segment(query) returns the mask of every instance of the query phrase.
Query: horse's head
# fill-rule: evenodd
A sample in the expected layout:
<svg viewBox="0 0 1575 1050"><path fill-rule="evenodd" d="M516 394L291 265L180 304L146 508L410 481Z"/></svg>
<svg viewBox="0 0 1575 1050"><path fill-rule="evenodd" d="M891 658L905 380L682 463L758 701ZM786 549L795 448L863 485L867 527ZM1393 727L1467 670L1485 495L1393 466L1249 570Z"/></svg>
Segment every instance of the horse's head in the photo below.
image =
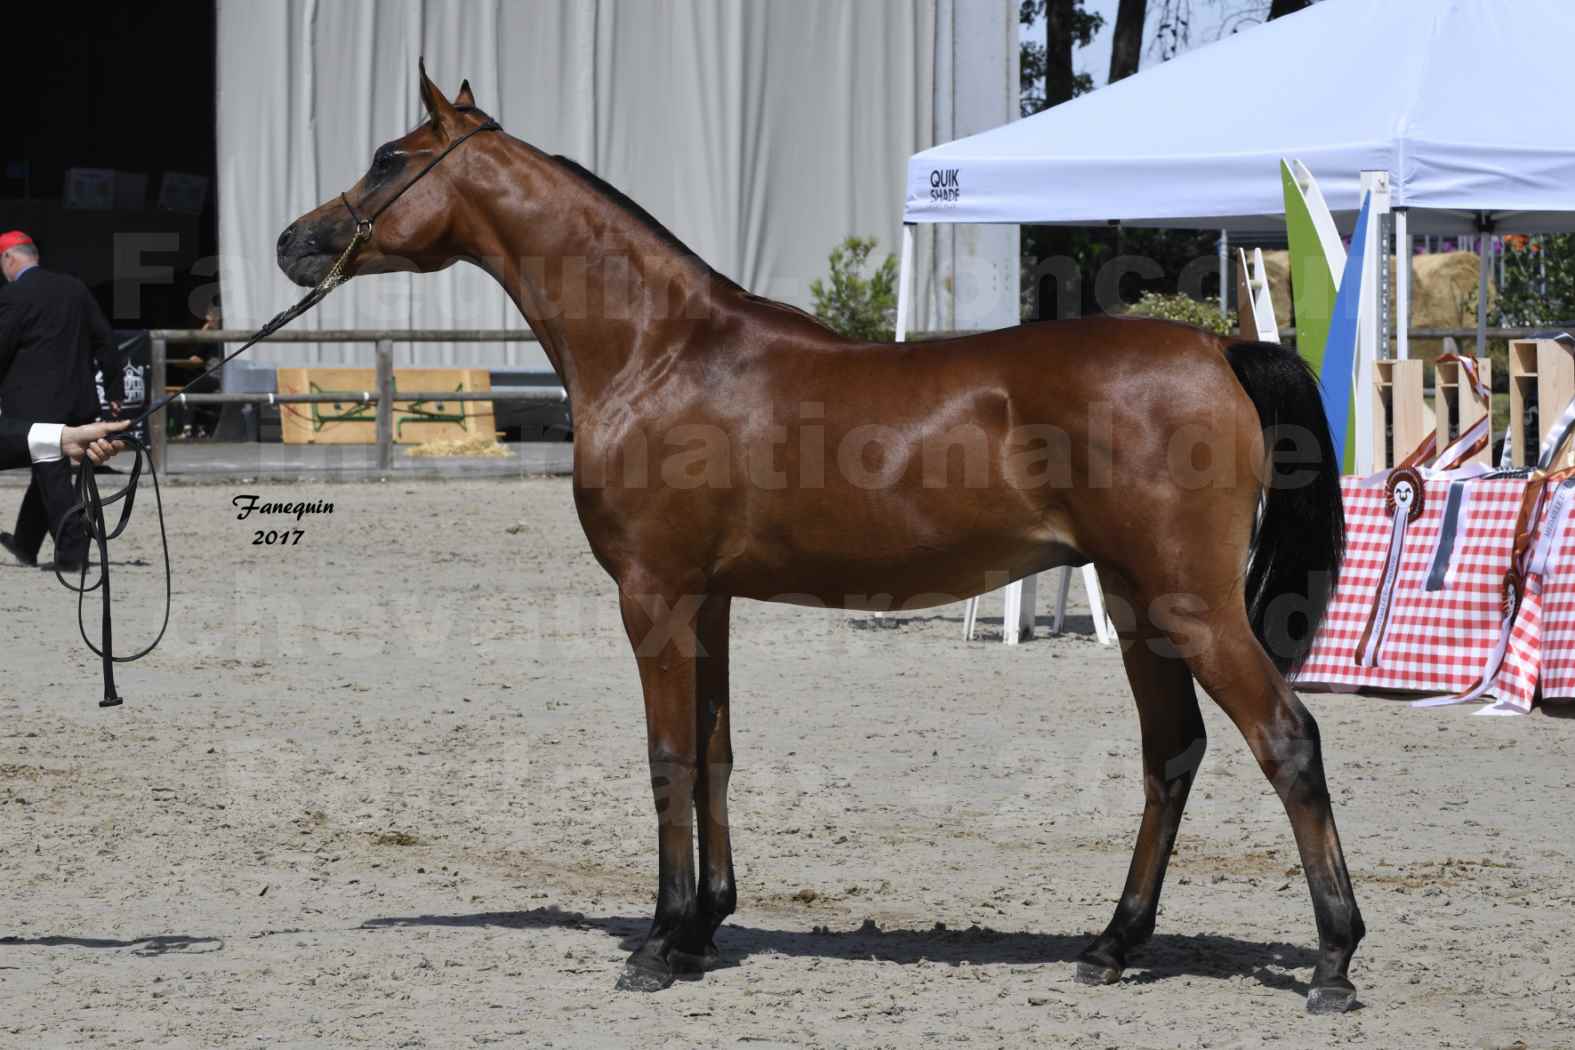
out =
<svg viewBox="0 0 1575 1050"><path fill-rule="evenodd" d="M342 196L335 196L294 221L278 236L276 261L283 272L298 285L311 286L319 282L350 243L359 219L376 218L373 236L366 238L345 265L346 276L404 271L431 272L450 266L462 253L452 236L463 215L455 177L467 154L481 145L482 134L422 176L423 169L463 136L491 120L476 108L467 80L451 103L426 76L423 63L420 68L420 94L430 119L411 132L378 148L366 173Z"/></svg>

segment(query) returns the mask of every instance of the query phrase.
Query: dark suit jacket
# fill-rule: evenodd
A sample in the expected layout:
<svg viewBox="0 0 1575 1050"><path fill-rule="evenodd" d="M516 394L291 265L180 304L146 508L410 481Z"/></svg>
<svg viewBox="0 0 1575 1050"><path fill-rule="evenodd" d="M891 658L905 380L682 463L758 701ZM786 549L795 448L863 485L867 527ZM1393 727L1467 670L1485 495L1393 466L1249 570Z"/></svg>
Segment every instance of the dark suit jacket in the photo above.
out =
<svg viewBox="0 0 1575 1050"><path fill-rule="evenodd" d="M9 418L0 418L0 469L9 469L30 466L31 458L28 443L28 435L32 422Z"/></svg>
<svg viewBox="0 0 1575 1050"><path fill-rule="evenodd" d="M106 319L85 285L74 277L34 267L0 289L0 413L14 418L49 419L76 425L96 420L100 413L94 382L94 363L104 372L107 399L122 400L125 355L119 352Z"/></svg>

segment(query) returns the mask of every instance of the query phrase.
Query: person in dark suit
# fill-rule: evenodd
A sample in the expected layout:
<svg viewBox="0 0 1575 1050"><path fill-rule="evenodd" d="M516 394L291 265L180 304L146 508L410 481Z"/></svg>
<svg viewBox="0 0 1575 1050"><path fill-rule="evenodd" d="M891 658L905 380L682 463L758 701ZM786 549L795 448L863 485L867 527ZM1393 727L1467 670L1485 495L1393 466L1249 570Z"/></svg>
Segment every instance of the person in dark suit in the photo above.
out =
<svg viewBox="0 0 1575 1050"><path fill-rule="evenodd" d="M0 417L0 471L65 457L76 463L85 457L95 465L104 463L124 449L124 444L110 436L129 427L129 421L100 422L74 427L48 423L34 423Z"/></svg>
<svg viewBox="0 0 1575 1050"><path fill-rule="evenodd" d="M106 396L116 410L123 395L124 356L119 353L107 322L87 288L76 278L42 269L36 244L23 232L0 233L0 270L8 283L0 292L0 413L9 418L52 419L73 427L93 421L101 414L94 382L95 367L103 372ZM14 535L0 533L0 543L24 564L35 564L46 530L55 538L55 567L76 572L87 556L87 538L78 520L63 530L65 513L74 503L71 466L59 457L32 463L33 478L23 501Z"/></svg>

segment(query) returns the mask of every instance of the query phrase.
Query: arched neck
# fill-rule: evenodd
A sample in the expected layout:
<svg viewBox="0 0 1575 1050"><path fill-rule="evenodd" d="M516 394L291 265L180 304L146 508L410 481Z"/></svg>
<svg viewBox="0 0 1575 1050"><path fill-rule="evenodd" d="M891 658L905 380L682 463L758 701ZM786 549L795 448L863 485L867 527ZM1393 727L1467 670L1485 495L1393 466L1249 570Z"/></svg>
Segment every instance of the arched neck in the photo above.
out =
<svg viewBox="0 0 1575 1050"><path fill-rule="evenodd" d="M493 275L529 322L564 382L577 414L595 413L609 397L621 372L697 345L697 339L736 298L740 290L709 267L634 205L581 169L516 140L499 137L501 162L488 177L491 186L477 186L466 194L476 229L461 254Z"/></svg>

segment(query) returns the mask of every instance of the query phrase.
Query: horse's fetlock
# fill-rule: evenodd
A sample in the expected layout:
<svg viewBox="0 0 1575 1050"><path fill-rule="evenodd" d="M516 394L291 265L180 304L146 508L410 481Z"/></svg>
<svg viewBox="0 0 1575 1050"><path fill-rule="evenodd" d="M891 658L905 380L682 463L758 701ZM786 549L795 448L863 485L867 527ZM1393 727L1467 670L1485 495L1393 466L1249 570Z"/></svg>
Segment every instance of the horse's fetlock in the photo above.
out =
<svg viewBox="0 0 1575 1050"><path fill-rule="evenodd" d="M662 895L658 901L655 916L656 927L661 930L668 931L679 929L693 921L699 910L698 896L693 886L675 888L677 892Z"/></svg>
<svg viewBox="0 0 1575 1050"><path fill-rule="evenodd" d="M704 909L711 918L719 921L735 912L737 904L736 886L732 880L707 880L703 889L703 898Z"/></svg>

